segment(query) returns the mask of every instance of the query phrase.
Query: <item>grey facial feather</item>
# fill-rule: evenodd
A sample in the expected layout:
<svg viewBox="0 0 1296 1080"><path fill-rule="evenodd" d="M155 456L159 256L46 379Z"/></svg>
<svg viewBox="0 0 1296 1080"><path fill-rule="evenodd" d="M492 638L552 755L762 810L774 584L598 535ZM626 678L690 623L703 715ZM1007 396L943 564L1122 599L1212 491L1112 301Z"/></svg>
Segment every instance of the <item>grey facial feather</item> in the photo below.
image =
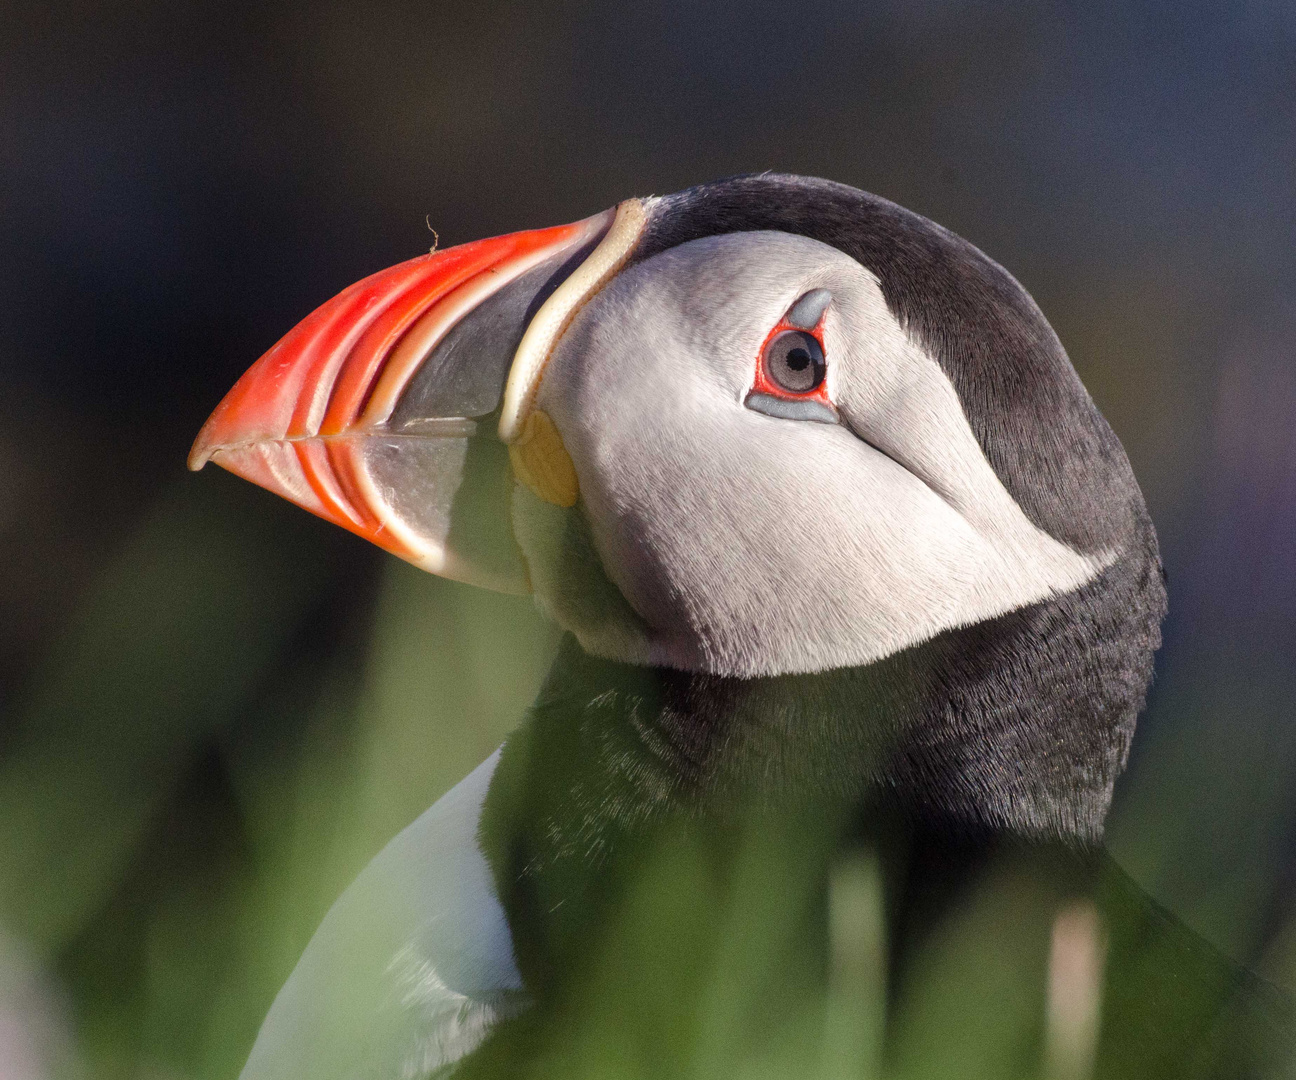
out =
<svg viewBox="0 0 1296 1080"><path fill-rule="evenodd" d="M538 401L558 425L576 468L593 547L605 571L646 629L649 662L685 669L744 676L813 671L872 662L950 628L975 623L1081 586L1110 562L1111 553L1083 556L1033 525L1003 487L978 445L951 384L937 364L910 340L891 314L873 277L858 262L819 242L780 233L742 233L701 239L672 248L622 273L582 311L555 350ZM849 426L781 422L744 408L761 342L796 299L820 288L834 297L824 325L829 393ZM623 643L569 625L596 654L643 663L643 652L622 656ZM528 561L552 558L523 544Z"/></svg>

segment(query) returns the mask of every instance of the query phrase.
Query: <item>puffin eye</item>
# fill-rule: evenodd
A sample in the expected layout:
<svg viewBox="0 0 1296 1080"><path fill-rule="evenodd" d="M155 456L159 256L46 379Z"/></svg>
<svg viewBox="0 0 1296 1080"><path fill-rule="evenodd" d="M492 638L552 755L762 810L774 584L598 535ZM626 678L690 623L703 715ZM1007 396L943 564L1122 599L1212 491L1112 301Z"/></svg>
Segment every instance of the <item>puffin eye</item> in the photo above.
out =
<svg viewBox="0 0 1296 1080"><path fill-rule="evenodd" d="M778 334L769 341L762 356L762 363L766 377L776 386L788 393L803 394L815 391L824 382L826 367L823 350L817 339L811 334L796 330L789 330Z"/></svg>

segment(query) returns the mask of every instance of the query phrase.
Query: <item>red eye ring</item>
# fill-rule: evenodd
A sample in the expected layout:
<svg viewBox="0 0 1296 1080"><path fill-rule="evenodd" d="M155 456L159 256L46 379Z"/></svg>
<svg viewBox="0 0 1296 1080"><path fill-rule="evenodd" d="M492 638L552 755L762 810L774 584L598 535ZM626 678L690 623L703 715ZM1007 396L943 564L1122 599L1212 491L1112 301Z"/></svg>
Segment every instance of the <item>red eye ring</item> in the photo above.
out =
<svg viewBox="0 0 1296 1080"><path fill-rule="evenodd" d="M828 407L833 407L827 388L826 365L826 351L823 341L823 316L813 329L792 325L785 317L774 326L764 340L757 358L754 378L750 393L764 395L788 401L817 401ZM811 360L822 370L813 385L803 392L790 389L778 381L769 369L771 358L771 346L785 335L797 335L811 339L818 347L818 359L811 356Z"/></svg>

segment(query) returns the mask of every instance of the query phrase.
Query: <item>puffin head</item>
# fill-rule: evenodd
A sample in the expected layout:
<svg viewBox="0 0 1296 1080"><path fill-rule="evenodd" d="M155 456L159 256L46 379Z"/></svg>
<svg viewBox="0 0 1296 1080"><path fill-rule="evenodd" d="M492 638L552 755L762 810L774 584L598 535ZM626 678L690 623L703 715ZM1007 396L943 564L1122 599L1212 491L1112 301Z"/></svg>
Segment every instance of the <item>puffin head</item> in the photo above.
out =
<svg viewBox="0 0 1296 1080"><path fill-rule="evenodd" d="M1097 838L1145 694L1166 602L1154 532L1126 457L1033 300L1006 271L958 236L883 199L823 180L769 174L719 181L662 198L632 199L576 225L521 233L432 253L363 280L317 310L265 355L228 394L197 438L190 467L213 460L433 572L498 589L529 592L590 656L784 701L830 685L846 724L828 740L838 746L874 722L896 737L883 780L961 819L1086 840Z"/></svg>

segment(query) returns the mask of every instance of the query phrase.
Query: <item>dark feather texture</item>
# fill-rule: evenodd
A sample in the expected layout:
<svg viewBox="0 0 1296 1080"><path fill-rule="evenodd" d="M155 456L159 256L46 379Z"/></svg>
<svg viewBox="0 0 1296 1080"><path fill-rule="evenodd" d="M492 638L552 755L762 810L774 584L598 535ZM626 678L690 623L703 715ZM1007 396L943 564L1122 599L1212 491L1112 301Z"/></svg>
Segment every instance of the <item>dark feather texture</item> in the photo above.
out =
<svg viewBox="0 0 1296 1080"><path fill-rule="evenodd" d="M947 690L922 671L937 655L970 651L953 636L880 665L822 676L740 681L629 667L587 657L569 638L527 723L507 743L483 813L481 835L509 921L520 968L537 1010L506 1025L468 1066L467 1076L530 1075L559 1045L578 1043L591 1010L624 965L667 964L671 974L660 986L644 971L634 999L661 1025L687 1027L708 1006L706 995L726 957L713 950L764 891L782 898L788 909L763 930L779 939L765 944L774 956L742 998L738 1029L785 1020L822 981L828 964L824 884L840 851L863 847L879 857L887 896L890 998L899 1014L932 940L955 914L974 902L999 906L995 919L1034 941L1042 984L1049 918L1080 897L1096 903L1109 939L1097 1077L1266 1077L1291 1054L1296 1018L1284 996L1231 963L1148 898L1096 845L1025 833L942 805L943 777L957 772L968 804L1021 769L1006 751L991 765L965 733L962 753L936 752L941 740L905 738L892 722L910 700L933 700ZM668 894L681 857L701 863L703 892L676 909ZM653 1075L685 1073L697 1047L687 1042L652 1046ZM754 839L762 860L755 879L744 857ZM1018 733L1010 744L1023 756L1032 737ZM1022 1050L1027 1065L1039 1054L1034 1041ZM1013 888L996 892L986 884L1006 878ZM997 719L1009 727L1022 718L1011 711Z"/></svg>

